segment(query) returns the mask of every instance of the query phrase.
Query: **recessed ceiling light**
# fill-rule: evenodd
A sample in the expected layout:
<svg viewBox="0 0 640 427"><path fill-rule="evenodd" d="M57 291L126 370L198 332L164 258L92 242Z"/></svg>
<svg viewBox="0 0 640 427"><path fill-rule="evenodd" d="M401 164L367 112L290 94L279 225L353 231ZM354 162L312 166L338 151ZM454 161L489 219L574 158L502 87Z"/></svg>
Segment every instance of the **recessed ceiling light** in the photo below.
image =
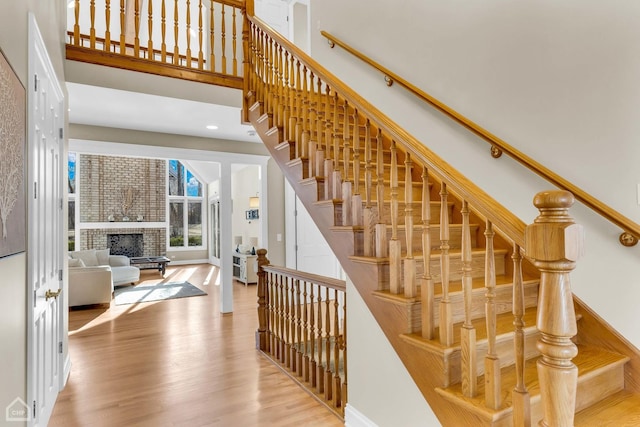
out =
<svg viewBox="0 0 640 427"><path fill-rule="evenodd" d="M211 130L215 130L218 129L218 126L214 125L207 125L206 128Z"/></svg>

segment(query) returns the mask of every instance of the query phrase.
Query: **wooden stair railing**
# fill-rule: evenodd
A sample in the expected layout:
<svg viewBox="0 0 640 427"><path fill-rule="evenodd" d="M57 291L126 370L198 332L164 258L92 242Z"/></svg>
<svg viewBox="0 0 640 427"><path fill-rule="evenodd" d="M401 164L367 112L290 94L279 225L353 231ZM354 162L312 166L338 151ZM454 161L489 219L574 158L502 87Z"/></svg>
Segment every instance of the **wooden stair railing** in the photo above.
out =
<svg viewBox="0 0 640 427"><path fill-rule="evenodd" d="M594 211L623 230L619 240L625 246L634 246L640 238L640 225L615 210L564 178L560 176L463 115L372 59L336 37L325 31L321 31L322 36L328 40L331 47L337 45L382 73L388 86L396 82L413 94L464 127L490 144L492 156L497 157L505 153L524 166L557 187L571 192L575 198Z"/></svg>
<svg viewBox="0 0 640 427"><path fill-rule="evenodd" d="M256 347L281 367L296 381L309 390L311 394L324 403L338 415L343 417L347 398L347 379L346 308L347 302L344 281L290 269L270 265L264 249L258 249L258 315L259 325L256 334Z"/></svg>
<svg viewBox="0 0 640 427"><path fill-rule="evenodd" d="M74 19L69 24L66 58L79 61L206 83L239 89L244 89L243 64L239 64L239 58L244 58L243 43L238 42L238 33L242 31L245 2L237 0L148 0L144 3L140 1L106 0L103 8L97 8L95 0L74 0Z"/></svg>
<svg viewBox="0 0 640 427"><path fill-rule="evenodd" d="M551 425L572 425L574 410L586 407L603 396L584 398L575 406L577 390L572 359L577 356L570 339L576 332L568 274L579 254L581 235L566 212L574 198L566 190L539 194L534 201L542 215L529 227L394 123L304 53L284 39L256 17L248 16L245 38L249 40L249 90L245 93L246 117L254 127L313 218L420 389L440 419L467 425L530 425L540 420ZM619 375L628 358L620 355L602 356ZM539 356L540 383L533 379L528 364ZM274 323L288 316L276 301ZM530 326L536 306L539 332ZM442 358L440 368L433 366L435 354ZM321 337L308 336L312 347ZM612 390L625 386L619 381L612 383ZM322 326L313 324L305 326L315 331ZM309 364L321 362L311 354ZM508 327L504 315L512 314ZM484 284L486 297L479 291Z"/></svg>

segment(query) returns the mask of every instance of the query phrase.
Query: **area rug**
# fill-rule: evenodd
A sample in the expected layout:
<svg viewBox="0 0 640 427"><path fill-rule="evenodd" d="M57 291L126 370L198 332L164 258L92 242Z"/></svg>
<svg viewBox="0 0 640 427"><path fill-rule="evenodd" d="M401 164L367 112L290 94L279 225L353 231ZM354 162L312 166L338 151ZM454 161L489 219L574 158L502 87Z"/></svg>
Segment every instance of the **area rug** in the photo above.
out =
<svg viewBox="0 0 640 427"><path fill-rule="evenodd" d="M142 285L116 288L114 292L114 301L116 305L121 305L148 302L163 300L196 296L207 295L207 293L188 282L171 282L152 285Z"/></svg>

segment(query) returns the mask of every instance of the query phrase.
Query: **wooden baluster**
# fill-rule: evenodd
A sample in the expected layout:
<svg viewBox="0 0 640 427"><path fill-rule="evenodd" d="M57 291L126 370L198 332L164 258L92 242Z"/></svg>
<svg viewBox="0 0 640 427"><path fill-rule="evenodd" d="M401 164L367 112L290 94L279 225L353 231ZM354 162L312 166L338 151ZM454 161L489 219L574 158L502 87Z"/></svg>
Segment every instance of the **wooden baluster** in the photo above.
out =
<svg viewBox="0 0 640 427"><path fill-rule="evenodd" d="M278 277L278 314L279 312L278 333L279 340L278 347L278 359L280 363L284 363L285 347L285 318L284 299L285 295L284 290L284 283L286 279L285 275L280 274Z"/></svg>
<svg viewBox="0 0 640 427"><path fill-rule="evenodd" d="M73 43L76 47L80 45L80 33L79 20L80 6L80 2L79 0L75 0L74 9L74 27ZM123 1L125 0L120 0Z"/></svg>
<svg viewBox="0 0 640 427"><path fill-rule="evenodd" d="M315 102L315 73L310 69L309 81L308 104L309 118L308 116L309 123L308 127L309 137L306 143L308 156L308 177L315 177L316 146L316 141L317 137L314 133L315 128L312 124L316 123L318 119L317 110Z"/></svg>
<svg viewBox="0 0 640 427"><path fill-rule="evenodd" d="M576 397L578 370L572 360L578 354L578 349L571 339L577 332L577 327L569 273L575 268L576 262L583 254L584 236L582 226L575 223L567 211L574 204L574 196L566 191L549 191L536 194L533 204L539 209L540 214L531 225L527 226L525 232L525 246L527 255L541 272L537 319L537 327L541 334L536 346L543 357L537 361L537 366L544 417L540 424L546 426L573 426Z"/></svg>
<svg viewBox="0 0 640 427"><path fill-rule="evenodd" d="M309 371L310 362L309 351L309 338L310 334L309 327L309 309L310 305L308 291L308 284L305 280L303 283L303 328L304 332L303 335L303 359L304 361L302 371L303 369L303 381L308 382L310 378Z"/></svg>
<svg viewBox="0 0 640 427"><path fill-rule="evenodd" d="M125 15L125 0L120 0L120 54L125 56L126 52L126 38Z"/></svg>
<svg viewBox="0 0 640 427"><path fill-rule="evenodd" d="M304 306L305 302L303 302L300 287L300 281L296 280L295 284L296 284L296 332L297 339L296 344L295 371L300 378L303 374L303 363L304 349L303 345L305 345L306 341L303 337L302 323L303 319L302 307Z"/></svg>
<svg viewBox="0 0 640 427"><path fill-rule="evenodd" d="M331 320L332 319L330 311L331 310L330 289L325 286L325 305L326 303L325 312L325 348L326 362L323 374L324 392L324 397L326 402L330 402L332 397L332 381L331 362L332 364L331 355L332 357L331 348L331 340L332 334L335 335L335 325L332 325Z"/></svg>
<svg viewBox="0 0 640 427"><path fill-rule="evenodd" d="M109 52L111 49L111 36L110 32L111 8L111 0L106 0L105 3L105 40L103 48L104 52Z"/></svg>
<svg viewBox="0 0 640 427"><path fill-rule="evenodd" d="M258 329L256 332L256 342L258 349L264 352L268 352L267 335L269 326L268 321L268 314L269 297L267 281L267 275L264 269L265 265L269 265L269 261L266 257L267 251L266 249L257 249L258 281L257 287L258 307Z"/></svg>
<svg viewBox="0 0 640 427"><path fill-rule="evenodd" d="M292 54L290 58L289 69L290 82L289 97L290 112L289 114L288 131L286 138L289 142L294 144L294 151L297 152L297 148L295 147L297 122L299 115L297 108L297 87L299 83L296 76L296 69L297 61Z"/></svg>
<svg viewBox="0 0 640 427"><path fill-rule="evenodd" d="M223 74L227 74L227 68L226 45L226 30L225 5L223 2L221 5L222 9L221 10L221 55L222 53L221 60L221 71Z"/></svg>
<svg viewBox="0 0 640 427"><path fill-rule="evenodd" d="M384 152L382 131L379 127L376 140L376 192L377 218L375 228L375 256L377 257L384 258L388 256L388 250L389 246L386 225L384 218L384 211L385 207L384 200Z"/></svg>
<svg viewBox="0 0 640 427"><path fill-rule="evenodd" d="M277 339L278 323L277 303L278 301L277 284L276 280L277 276L273 273L271 273L269 283L270 293L269 291L270 314L269 333L270 331L270 354L275 358L277 353L278 343Z"/></svg>
<svg viewBox="0 0 640 427"><path fill-rule="evenodd" d="M203 6L202 1L204 0L199 0L198 9L199 7L198 18L198 69L203 71L204 67L204 63L203 42Z"/></svg>
<svg viewBox="0 0 640 427"><path fill-rule="evenodd" d="M363 212L363 226L364 236L363 240L364 250L364 256L370 257L375 256L374 226L376 221L373 211L371 202L372 200L372 174L373 176L372 151L371 128L369 119L367 117L365 124L365 149L364 153L365 157L365 204Z"/></svg>
<svg viewBox="0 0 640 427"><path fill-rule="evenodd" d="M340 158L340 148L339 127L340 123L339 114L339 96L337 92L334 92L334 100L333 141L334 145L333 156L333 175L331 185L332 183L332 192L331 199L338 200L342 198L342 178Z"/></svg>
<svg viewBox="0 0 640 427"><path fill-rule="evenodd" d="M265 34L265 46L264 53L265 57L264 63L265 67L264 72L264 94L263 94L265 106L265 111L272 117L273 96L273 92L271 89L273 72L272 63L272 57L273 41L270 36Z"/></svg>
<svg viewBox="0 0 640 427"><path fill-rule="evenodd" d="M283 100L282 102L281 83L282 78L281 67L281 59L282 47L274 40L272 64L273 69L272 74L272 99L273 121L275 126L281 127L282 115L282 108Z"/></svg>
<svg viewBox="0 0 640 427"><path fill-rule="evenodd" d="M95 49L96 36L95 29L95 0L91 0L90 3L90 47L91 49Z"/></svg>
<svg viewBox="0 0 640 427"><path fill-rule="evenodd" d="M306 74L310 71L303 64L302 83L302 102L301 106L302 110L302 133L300 145L301 145L301 150L300 154L303 159L309 159L309 144L311 136L310 133L310 124L311 102L309 94L310 93L309 86L309 76ZM303 171L303 178L306 178L308 172ZM313 84L311 84L311 88L313 89Z"/></svg>
<svg viewBox="0 0 640 427"><path fill-rule="evenodd" d="M344 122L343 145L343 171L342 194L342 208L343 210L342 215L343 225L346 226L352 225L352 195L353 187L350 172L351 147L350 140L350 111L348 101L345 99L344 106Z"/></svg>
<svg viewBox="0 0 640 427"><path fill-rule="evenodd" d="M296 115L294 127L295 154L296 158L301 158L303 150L302 149L303 118L302 105L302 93L301 65L300 61L296 59L296 91L295 95L296 101Z"/></svg>
<svg viewBox="0 0 640 427"><path fill-rule="evenodd" d="M316 97L316 113L317 117L316 126L316 151L315 172L317 177L324 177L324 163L325 159L324 138L326 122L325 110L322 108L323 104L322 86L323 84L321 79L318 75L316 83L317 84Z"/></svg>
<svg viewBox="0 0 640 427"><path fill-rule="evenodd" d="M461 209L462 217L462 284L465 320L461 330L461 354L462 376L462 392L467 397L474 397L477 393L477 360L476 337L476 331L472 323L472 257L468 202L463 200Z"/></svg>
<svg viewBox="0 0 640 427"><path fill-rule="evenodd" d="M401 242L398 238L398 214L399 210L398 193L398 166L396 142L392 140L391 145L391 166L390 175L391 197L391 205L390 209L391 215L392 234L389 243L389 255L390 273L389 277L390 285L390 292L394 294L398 294L402 292L401 274Z"/></svg>
<svg viewBox="0 0 640 427"><path fill-rule="evenodd" d="M236 37L237 39L236 31L237 33L236 26L236 8L232 6L232 75L237 77L238 73L237 52L237 44Z"/></svg>
<svg viewBox="0 0 640 427"><path fill-rule="evenodd" d="M134 56L139 59L140 55L140 41L139 37L140 27L140 0L134 0Z"/></svg>
<svg viewBox="0 0 640 427"><path fill-rule="evenodd" d="M413 254L413 193L412 170L413 165L410 154L406 152L405 163L405 221L406 255L404 262L404 295L408 298L414 298L417 294L416 271L416 263Z"/></svg>
<svg viewBox="0 0 640 427"><path fill-rule="evenodd" d="M449 297L450 264L449 243L449 238L450 234L449 227L449 219L448 196L446 183L442 182L441 187L440 234L441 246L440 244L441 254L440 260L441 270L441 274L442 296L440 305L439 331L441 344L447 346L451 346L453 342L453 334L452 309Z"/></svg>
<svg viewBox="0 0 640 427"><path fill-rule="evenodd" d="M514 347L516 374L516 386L512 392L513 412L513 426L531 427L531 413L529 392L526 387L524 375L525 363L525 338L523 329L525 325L523 319L525 310L524 289L522 274L522 258L519 245L514 244L512 257L513 261L513 299L512 310L514 317L515 334L514 335Z"/></svg>
<svg viewBox="0 0 640 427"><path fill-rule="evenodd" d="M191 10L190 8L191 4L190 0L186 0L186 58L186 67L191 68L192 57L191 48Z"/></svg>
<svg viewBox="0 0 640 427"><path fill-rule="evenodd" d="M333 368L332 372L334 378L332 386L332 395L330 398L337 408L338 404L337 397L339 400L340 391L341 391L335 378L340 378L340 356L341 350L342 334L340 320L340 298L343 294L338 292L337 290L334 290L334 328L333 335L334 339L333 346Z"/></svg>
<svg viewBox="0 0 640 427"><path fill-rule="evenodd" d="M323 361L324 357L323 352L324 348L323 343L323 314L322 310L323 306L322 289L318 284L317 313L317 359L316 370L317 368L316 377L316 391L321 394L324 392L324 370ZM328 325L324 325L325 329Z"/></svg>
<svg viewBox="0 0 640 427"><path fill-rule="evenodd" d="M209 6L210 14L210 41L209 52L210 56L209 61L209 71L215 72L216 68L215 49L215 29L214 10L214 6L215 2L212 0L210 0L210 8ZM254 27L254 35L251 40L255 40L258 39L257 34ZM259 64L259 61L254 64ZM255 85L253 88L255 89Z"/></svg>
<svg viewBox="0 0 640 427"><path fill-rule="evenodd" d="M309 317L310 323L309 327L310 343L310 359L308 367L309 376L308 381L312 387L316 387L316 361L315 354L316 350L315 333L315 309L316 301L314 293L315 283L309 283L310 289L310 312Z"/></svg>
<svg viewBox="0 0 640 427"><path fill-rule="evenodd" d="M179 48L178 44L179 38L179 19L178 0L174 0L174 41L173 64L178 66L179 62Z"/></svg>
<svg viewBox="0 0 640 427"><path fill-rule="evenodd" d="M257 67L257 71L256 100L264 103L266 108L266 100L264 95L265 75L265 60L265 35L260 29L256 27L258 44L257 42L257 54L258 60Z"/></svg>
<svg viewBox="0 0 640 427"><path fill-rule="evenodd" d="M360 190L360 174L361 170L360 159L360 120L357 108L354 108L353 121L354 119L353 146L353 166L354 172L353 181L352 210L352 226L363 226L363 205L362 196Z"/></svg>
<svg viewBox="0 0 640 427"><path fill-rule="evenodd" d="M431 265L430 261L431 255L431 236L430 232L431 208L430 192L428 178L428 171L426 167L423 167L422 178L422 221L423 225L422 240L423 262L423 274L421 282L422 322L422 337L430 340L434 338L435 322L434 317L435 304L433 279L431 273Z"/></svg>
<svg viewBox="0 0 640 427"><path fill-rule="evenodd" d="M161 7L161 60L163 63L166 62L166 7L165 0L162 0Z"/></svg>
<svg viewBox="0 0 640 427"><path fill-rule="evenodd" d="M285 338L284 341L285 345L283 357L283 362L286 367L291 368L291 357L290 359L291 351L291 323L290 300L290 290L289 286L290 280L288 277L284 277L284 297L284 308L285 312L284 315L285 321L284 334Z"/></svg>
<svg viewBox="0 0 640 427"><path fill-rule="evenodd" d="M271 289L270 298L272 298L272 314L273 318L271 324L271 333L272 337L271 348L271 354L276 360L278 355L279 343L278 335L279 329L279 308L278 277L274 272L271 276Z"/></svg>
<svg viewBox="0 0 640 427"><path fill-rule="evenodd" d="M296 362L297 358L297 346L299 341L296 334L297 318L297 301L296 284L297 280L291 278L291 284L289 292L290 298L289 302L290 306L289 309L290 317L289 321L290 333L290 342L289 351L287 354L289 361L288 365L291 372L295 373L297 368Z"/></svg>
<svg viewBox="0 0 640 427"><path fill-rule="evenodd" d="M156 60L155 55L153 49L153 9L152 4L153 6L153 0L148 0L148 46L147 44L148 51L147 58L154 61Z"/></svg>
<svg viewBox="0 0 640 427"><path fill-rule="evenodd" d="M329 85L325 83L325 97L324 101L325 109L324 113L325 117L324 126L325 124L324 135L325 146L324 157L324 164L322 165L322 169L325 181L324 186L324 200L331 200L333 197L332 187L333 187L333 156L332 158L333 140L334 136L332 131L335 119L334 113L334 108L332 108L333 100L331 93L331 89Z"/></svg>
<svg viewBox="0 0 640 427"><path fill-rule="evenodd" d="M290 62L289 54L288 50L284 49L283 54L284 55L282 67L283 71L282 93L281 95L283 102L281 125L283 129L284 140L289 140L288 136L290 132L289 124L291 113L291 107L290 103L291 97L291 90L289 78Z"/></svg>
<svg viewBox="0 0 640 427"><path fill-rule="evenodd" d="M485 394L486 406L492 409L499 409L501 405L500 361L496 351L496 327L497 323L496 300L496 283L495 260L493 240L495 234L493 230L492 222L487 220L485 233L486 241L485 276L486 298L485 309L487 333L488 347L487 354L485 358Z"/></svg>
<svg viewBox="0 0 640 427"><path fill-rule="evenodd" d="M344 414L344 404L348 401L347 392L347 381L348 377L347 370L347 298L346 293L342 293L343 297L343 302L342 306L343 310L342 325L342 333L339 348L342 354L343 374L343 379L342 381L337 368L334 377L334 397L334 407L340 407L343 414Z"/></svg>

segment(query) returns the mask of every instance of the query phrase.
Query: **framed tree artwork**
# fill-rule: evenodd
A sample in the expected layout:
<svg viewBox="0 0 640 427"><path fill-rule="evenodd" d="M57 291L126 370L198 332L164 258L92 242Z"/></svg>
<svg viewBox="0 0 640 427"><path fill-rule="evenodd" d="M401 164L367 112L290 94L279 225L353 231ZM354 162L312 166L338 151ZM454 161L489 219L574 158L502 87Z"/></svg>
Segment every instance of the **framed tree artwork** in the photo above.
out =
<svg viewBox="0 0 640 427"><path fill-rule="evenodd" d="M0 258L25 251L26 241L25 158L26 130L26 96L25 89L0 48Z"/></svg>

